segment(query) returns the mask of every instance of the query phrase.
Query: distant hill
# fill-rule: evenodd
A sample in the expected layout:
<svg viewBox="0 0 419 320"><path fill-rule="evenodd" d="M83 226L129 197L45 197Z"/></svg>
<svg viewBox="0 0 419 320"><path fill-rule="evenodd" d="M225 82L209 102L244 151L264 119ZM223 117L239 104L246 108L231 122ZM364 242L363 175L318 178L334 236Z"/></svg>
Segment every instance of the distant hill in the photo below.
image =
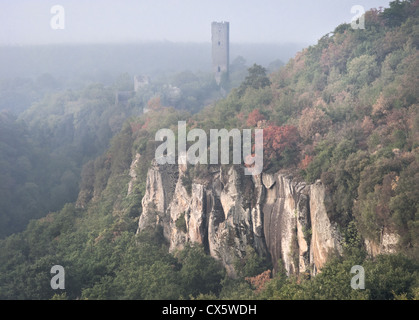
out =
<svg viewBox="0 0 419 320"><path fill-rule="evenodd" d="M186 70L193 71L211 71L211 43L185 43L157 42L155 43L131 44L62 45L25 46L17 47L1 47L0 54L0 64L2 68L0 79L22 77L37 77L43 74L50 74L54 77L66 81L74 80L81 77L87 77L106 84L112 83L114 77L122 73L159 75L159 73L178 72ZM237 44L233 42L231 46L231 62L238 56L243 56L250 65L256 63L266 66L275 60L279 59L285 62L306 45L297 43L293 44Z"/></svg>
<svg viewBox="0 0 419 320"><path fill-rule="evenodd" d="M7 110L17 114L27 109L34 103L42 99L44 95L53 93L68 89L81 89L93 83L100 83L106 86L112 85L122 74L129 74L133 79L133 75L147 75L154 81L162 81L181 72L206 73L211 74L211 43L183 43L157 42L155 43L129 44L53 45L9 47L0 47L0 110ZM240 57L247 66L257 63L269 68L273 66L278 66L278 61L285 62L306 45L300 44L233 44L231 46L231 62ZM238 78L233 73L233 79Z"/></svg>

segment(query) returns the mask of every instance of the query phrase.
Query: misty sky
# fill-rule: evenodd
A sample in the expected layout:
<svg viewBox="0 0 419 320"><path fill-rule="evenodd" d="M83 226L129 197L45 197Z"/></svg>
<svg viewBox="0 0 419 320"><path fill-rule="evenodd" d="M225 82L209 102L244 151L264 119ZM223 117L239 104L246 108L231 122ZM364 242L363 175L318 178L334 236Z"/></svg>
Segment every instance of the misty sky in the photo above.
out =
<svg viewBox="0 0 419 320"><path fill-rule="evenodd" d="M0 45L52 44L61 43L133 42L142 41L210 42L210 25L212 21L230 21L230 42L242 43L247 42L261 42L278 43L293 42L313 44L321 37L343 22L349 23L355 14L351 13L351 6L362 5L367 11L371 8L388 7L390 0L225 0L55 0L0 0ZM54 15L49 12L53 5L62 5L65 13L65 29L55 30L51 28L50 22Z"/></svg>

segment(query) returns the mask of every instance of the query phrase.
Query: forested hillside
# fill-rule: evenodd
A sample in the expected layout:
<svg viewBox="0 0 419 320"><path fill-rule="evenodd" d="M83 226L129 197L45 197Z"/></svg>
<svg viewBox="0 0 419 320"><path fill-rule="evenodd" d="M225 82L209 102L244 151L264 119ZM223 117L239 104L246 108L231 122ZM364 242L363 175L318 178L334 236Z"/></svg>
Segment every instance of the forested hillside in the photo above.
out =
<svg viewBox="0 0 419 320"><path fill-rule="evenodd" d="M140 116L146 110L170 105L179 110L191 113L199 111L204 104L218 99L222 96L210 74L183 71L169 76L150 80L148 85L135 92L133 77L126 73L120 75L110 87L99 83L92 83L79 90L60 90L56 88L49 92L38 92L37 98L27 98L33 104L25 110L4 111L0 112L0 154L1 168L0 177L2 192L0 203L1 217L0 238L24 229L30 219L36 219L44 216L49 212L61 209L64 204L76 201L79 189L81 171L84 164L98 157L109 148L110 139L119 132L127 119ZM19 105L23 100L15 101L6 99L4 103L10 106ZM120 101L116 98L121 93L129 95ZM30 96L33 91L24 91ZM239 73L234 79L241 79ZM236 70L242 71L244 65Z"/></svg>
<svg viewBox="0 0 419 320"><path fill-rule="evenodd" d="M185 99L194 108L173 108L161 97L150 97L146 114L125 119L113 115L107 107L114 99L104 87L91 87L84 93L68 93L50 97L56 102L37 106L51 109L49 118L37 118L37 109L28 110L25 121L42 123L39 133L69 164L59 163L71 172L72 162L84 163L78 199L30 223L24 231L0 240L0 299L419 299L419 220L419 1L393 1L388 9L367 11L365 18L366 29L353 30L349 24L343 24L311 46L300 52L278 71L268 75L263 67L256 64L249 68L247 78L226 97L195 113L195 104ZM145 194L147 173L154 156L156 130L171 127L176 133L178 121L187 121L188 129L200 128L208 132L213 128L240 129L262 127L264 131L264 172L292 172L308 183L321 182L327 190L327 215L343 235L344 254L330 256L328 262L316 276L305 274L286 275L284 269L272 274L272 261L259 256L249 247L244 258L235 260L236 278L229 277L219 262L198 245L188 245L182 250L170 253L161 229L146 230L137 234L138 221L142 213L141 201ZM11 140L0 135L1 149L1 178L10 179L7 172L20 171L23 175L14 188L27 196L37 189L36 163L25 160L41 151L26 147L33 137L25 136L25 129L1 114L0 121L10 127ZM63 265L66 271L66 290L52 290L50 286L52 265ZM355 265L362 265L366 271L366 290L353 290L349 284L353 275L348 271ZM77 125L59 126L73 130L71 143L59 140L68 134L51 135L54 124L67 122ZM210 174L210 166L200 165L190 168L187 184ZM19 208L17 193L11 189L2 191L1 195L10 199L7 210L25 213L25 208ZM398 240L390 252L376 254L375 249L389 233ZM19 167L3 171L17 154ZM134 173L129 170L138 153L138 164ZM61 176L62 189L72 186ZM76 110L68 120L66 108ZM83 97L90 99L88 104L79 104ZM183 73L179 86L189 77ZM110 115L97 112L104 107ZM179 221L179 229L185 224Z"/></svg>
<svg viewBox="0 0 419 320"><path fill-rule="evenodd" d="M18 117L6 112L1 113L0 157L2 162L1 169L1 186L3 191L0 206L2 223L0 233L1 237L24 229L30 219L44 217L47 213L61 209L65 203L76 201L78 193L81 168L85 162L100 155L108 148L111 137L120 130L124 121L133 114L137 115L141 112L137 106L130 105L115 107L115 94L113 90L100 85L92 85L79 92L71 91L52 93L45 96L40 102L36 103Z"/></svg>

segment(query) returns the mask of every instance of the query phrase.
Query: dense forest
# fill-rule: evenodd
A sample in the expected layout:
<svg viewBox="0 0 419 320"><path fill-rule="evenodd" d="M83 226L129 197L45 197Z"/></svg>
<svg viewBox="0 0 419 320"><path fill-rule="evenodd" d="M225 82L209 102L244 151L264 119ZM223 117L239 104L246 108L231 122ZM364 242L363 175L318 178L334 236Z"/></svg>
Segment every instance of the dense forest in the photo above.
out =
<svg viewBox="0 0 419 320"><path fill-rule="evenodd" d="M301 51L278 70L271 72L261 65L246 66L243 57L233 61L231 83L223 83L229 94L223 97L214 81L207 74L196 72L179 72L168 82L181 89L182 95L173 98L165 82L158 82L133 94L127 101L115 104L115 92L133 90L130 75L121 75L112 85L94 84L79 90L65 90L46 95L18 116L0 112L0 236L0 299L419 299L419 293L419 99L419 1L392 1L388 9L367 11L365 16L366 28L355 30L348 24L343 24L311 46ZM272 273L272 263L249 248L245 257L235 262L237 278L229 277L221 264L198 245L189 245L177 252L170 252L160 229L136 232L142 210L141 201L145 193L147 172L154 155L154 133L161 128L176 128L178 121L186 121L189 128L201 128L208 131L212 128L264 128L264 171L292 170L308 183L320 180L327 189L327 212L330 220L336 223L344 236L344 255L331 257L316 277L305 274L287 276L284 270ZM397 253L368 256L363 244L365 240L377 240L385 228L399 234ZM353 275L348 272L353 265L363 265L366 271L366 290L354 290L348 285ZM52 265L66 266L66 290L53 290L50 285ZM129 193L130 167L137 153L141 155L134 184ZM209 166L200 165L190 170L191 179L207 173Z"/></svg>

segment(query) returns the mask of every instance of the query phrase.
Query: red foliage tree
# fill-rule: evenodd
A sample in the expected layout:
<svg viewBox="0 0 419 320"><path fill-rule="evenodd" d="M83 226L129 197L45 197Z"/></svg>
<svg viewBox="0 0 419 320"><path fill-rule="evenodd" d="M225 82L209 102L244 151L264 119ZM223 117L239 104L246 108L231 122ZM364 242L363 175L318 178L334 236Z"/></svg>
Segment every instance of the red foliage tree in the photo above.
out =
<svg viewBox="0 0 419 320"><path fill-rule="evenodd" d="M272 161L282 159L282 153L287 150L289 151L296 150L299 139L298 129L295 127L290 125L284 126L275 126L271 125L264 129L264 167L267 168Z"/></svg>
<svg viewBox="0 0 419 320"><path fill-rule="evenodd" d="M265 120L265 118L259 111L259 109L254 109L253 111L249 113L247 121L247 125L250 126L255 127L259 121L264 120Z"/></svg>
<svg viewBox="0 0 419 320"><path fill-rule="evenodd" d="M305 169L306 169L313 159L313 156L309 155L306 154L304 158L305 159L302 159L300 164L300 168L304 170Z"/></svg>
<svg viewBox="0 0 419 320"><path fill-rule="evenodd" d="M262 273L256 276L252 277L246 277L245 280L249 282L255 289L256 293L260 293L263 289L267 282L268 283L271 279L271 270L267 270Z"/></svg>
<svg viewBox="0 0 419 320"><path fill-rule="evenodd" d="M152 98L147 102L147 106L149 110L153 110L156 111L161 109L162 107L161 100L160 96L156 96Z"/></svg>

